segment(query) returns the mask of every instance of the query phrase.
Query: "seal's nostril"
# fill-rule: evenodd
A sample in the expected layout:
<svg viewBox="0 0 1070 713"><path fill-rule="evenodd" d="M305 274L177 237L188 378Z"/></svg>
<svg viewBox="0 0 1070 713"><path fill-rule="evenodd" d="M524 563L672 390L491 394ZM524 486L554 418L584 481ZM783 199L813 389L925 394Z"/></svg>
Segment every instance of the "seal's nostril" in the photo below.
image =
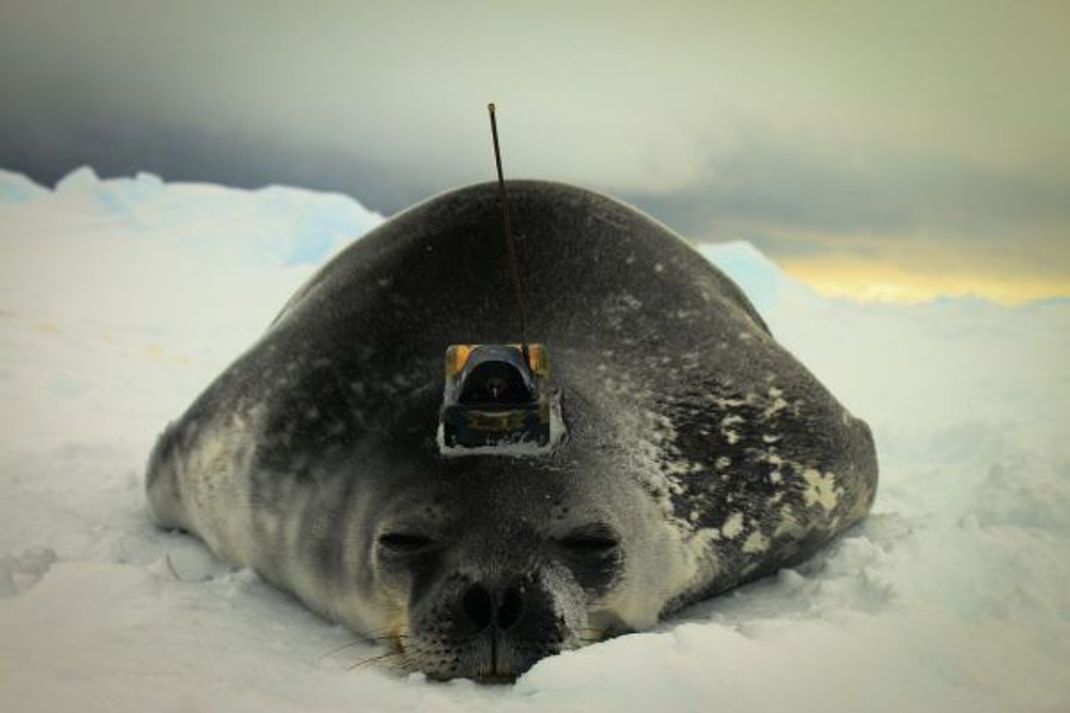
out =
<svg viewBox="0 0 1070 713"><path fill-rule="evenodd" d="M462 598L462 606L465 613L470 620L480 631L491 624L493 613L493 600L487 589L479 584L473 584L465 593Z"/></svg>
<svg viewBox="0 0 1070 713"><path fill-rule="evenodd" d="M497 617L496 622L499 629L505 631L511 628L519 619L523 612L524 604L524 599L523 590L517 586L510 586L505 589L502 595L502 601L497 613Z"/></svg>

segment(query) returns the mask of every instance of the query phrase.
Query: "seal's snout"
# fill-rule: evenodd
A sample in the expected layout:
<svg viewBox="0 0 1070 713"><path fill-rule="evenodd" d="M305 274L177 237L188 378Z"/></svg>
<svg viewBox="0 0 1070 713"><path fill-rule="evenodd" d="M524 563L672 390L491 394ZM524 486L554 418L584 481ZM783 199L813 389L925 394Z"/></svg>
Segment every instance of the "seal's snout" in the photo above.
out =
<svg viewBox="0 0 1070 713"><path fill-rule="evenodd" d="M438 596L426 604L413 622L413 634L404 644L408 654L429 675L438 678L466 677L486 682L512 681L540 660L570 646L575 634L559 612L563 607L538 574L503 579L472 577L455 574L445 578Z"/></svg>
<svg viewBox="0 0 1070 713"><path fill-rule="evenodd" d="M503 588L490 588L480 583L474 583L465 590L461 599L461 609L463 614L478 633L492 626L503 632L507 632L517 624L524 612L526 590L525 583L513 583Z"/></svg>

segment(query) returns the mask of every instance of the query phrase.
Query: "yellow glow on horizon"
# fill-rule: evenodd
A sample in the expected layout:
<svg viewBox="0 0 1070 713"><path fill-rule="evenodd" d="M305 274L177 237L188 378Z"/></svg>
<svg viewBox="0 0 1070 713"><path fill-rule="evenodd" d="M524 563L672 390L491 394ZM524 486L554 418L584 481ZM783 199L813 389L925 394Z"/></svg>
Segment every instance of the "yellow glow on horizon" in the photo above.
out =
<svg viewBox="0 0 1070 713"><path fill-rule="evenodd" d="M864 301L903 303L916 303L943 297L981 297L1004 305L1017 305L1036 300L1070 296L1070 279L1022 274L999 274L985 270L938 273L914 271L900 265L856 259L822 258L783 259L779 261L786 272L823 295L831 297L847 297Z"/></svg>

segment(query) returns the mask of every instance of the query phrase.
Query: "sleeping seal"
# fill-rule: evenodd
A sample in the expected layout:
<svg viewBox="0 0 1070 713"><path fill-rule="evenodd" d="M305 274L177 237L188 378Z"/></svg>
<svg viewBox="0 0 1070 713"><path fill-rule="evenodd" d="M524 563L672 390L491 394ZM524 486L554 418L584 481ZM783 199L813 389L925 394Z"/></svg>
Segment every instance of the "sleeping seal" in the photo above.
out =
<svg viewBox="0 0 1070 713"><path fill-rule="evenodd" d="M295 294L256 344L234 362L161 436L147 467L147 497L158 524L196 534L221 558L251 568L322 615L365 635L392 639L398 665L437 678L511 679L543 657L618 633L644 629L680 607L798 562L867 514L876 492L877 465L871 433L777 342L741 290L664 226L623 203L586 190L550 182L510 181L507 186L527 269L530 336L548 346L568 436L546 456L524 458L490 454L445 459L435 446L444 350L450 342L507 343L517 339L494 183L482 184L439 195L394 217L337 256Z"/></svg>

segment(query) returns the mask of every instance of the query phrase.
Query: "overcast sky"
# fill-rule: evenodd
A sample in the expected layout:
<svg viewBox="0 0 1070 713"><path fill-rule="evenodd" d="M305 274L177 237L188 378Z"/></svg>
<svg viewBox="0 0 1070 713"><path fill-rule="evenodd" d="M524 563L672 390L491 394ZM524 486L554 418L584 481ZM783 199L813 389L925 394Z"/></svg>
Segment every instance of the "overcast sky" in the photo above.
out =
<svg viewBox="0 0 1070 713"><path fill-rule="evenodd" d="M493 177L485 103L497 101L507 176L561 179L609 192L639 205L693 240L748 239L808 281L828 290L903 298L969 290L1008 301L1070 293L1070 2L831 2L525 3L197 2L0 0L0 164L49 183L84 162L106 176L149 170L171 180L208 180L247 186L278 182L346 192L387 214L440 189Z"/></svg>

